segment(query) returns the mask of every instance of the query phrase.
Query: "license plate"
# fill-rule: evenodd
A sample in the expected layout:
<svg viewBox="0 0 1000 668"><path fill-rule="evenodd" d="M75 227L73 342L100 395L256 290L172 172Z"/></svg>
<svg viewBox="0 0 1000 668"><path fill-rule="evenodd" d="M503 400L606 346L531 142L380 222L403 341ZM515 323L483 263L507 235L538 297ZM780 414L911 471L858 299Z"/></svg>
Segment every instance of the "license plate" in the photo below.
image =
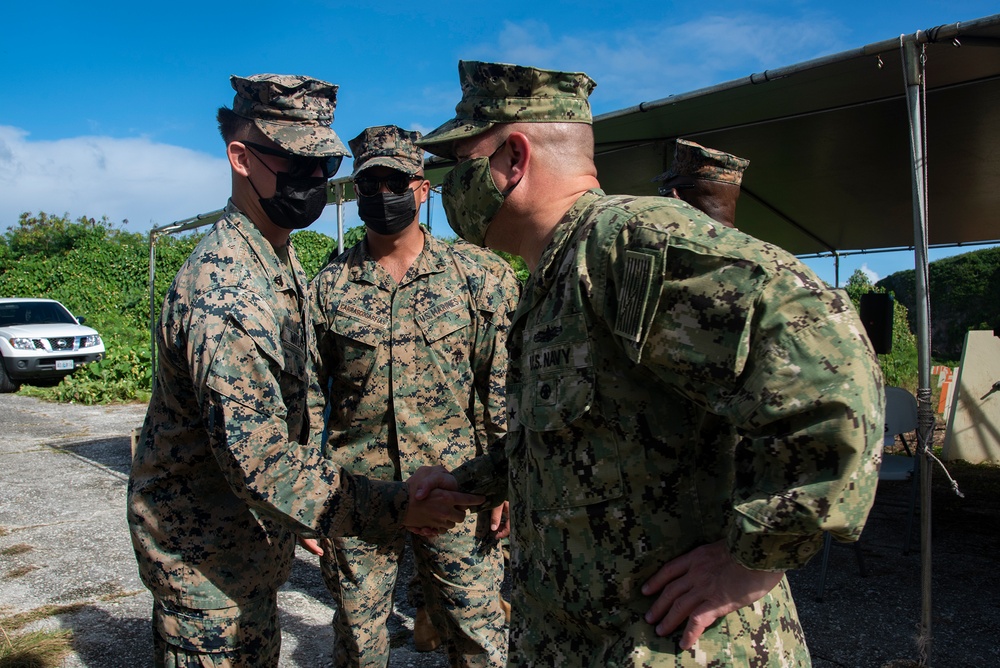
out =
<svg viewBox="0 0 1000 668"><path fill-rule="evenodd" d="M55 370L74 370L74 360L55 360Z"/></svg>

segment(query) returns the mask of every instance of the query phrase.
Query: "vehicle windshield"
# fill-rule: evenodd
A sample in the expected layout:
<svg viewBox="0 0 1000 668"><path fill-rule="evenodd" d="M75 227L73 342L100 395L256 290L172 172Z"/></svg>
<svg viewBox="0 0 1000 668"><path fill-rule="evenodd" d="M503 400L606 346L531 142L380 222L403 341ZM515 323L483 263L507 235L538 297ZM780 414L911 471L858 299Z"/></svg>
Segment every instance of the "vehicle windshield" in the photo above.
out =
<svg viewBox="0 0 1000 668"><path fill-rule="evenodd" d="M41 301L24 301L26 302L4 303L0 304L0 326L10 326L40 324L77 324L72 315L60 303Z"/></svg>

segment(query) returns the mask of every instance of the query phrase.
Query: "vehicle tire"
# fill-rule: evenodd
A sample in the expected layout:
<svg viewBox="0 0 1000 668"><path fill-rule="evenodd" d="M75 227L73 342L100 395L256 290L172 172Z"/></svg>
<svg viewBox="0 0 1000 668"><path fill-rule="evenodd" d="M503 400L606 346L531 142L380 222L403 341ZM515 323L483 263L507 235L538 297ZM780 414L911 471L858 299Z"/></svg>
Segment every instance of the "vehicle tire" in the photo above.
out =
<svg viewBox="0 0 1000 668"><path fill-rule="evenodd" d="M20 385L11 380L5 369L2 357L0 357L0 393L8 393L15 392L19 389Z"/></svg>

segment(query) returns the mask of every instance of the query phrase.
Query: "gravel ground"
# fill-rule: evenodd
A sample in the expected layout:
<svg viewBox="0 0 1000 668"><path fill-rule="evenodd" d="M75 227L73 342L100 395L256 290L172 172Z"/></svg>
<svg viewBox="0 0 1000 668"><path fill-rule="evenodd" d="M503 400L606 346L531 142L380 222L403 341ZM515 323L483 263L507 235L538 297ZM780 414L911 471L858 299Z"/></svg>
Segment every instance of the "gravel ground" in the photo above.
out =
<svg viewBox="0 0 1000 668"><path fill-rule="evenodd" d="M125 521L124 503L129 463L129 432L142 422L145 405L94 407L49 404L17 395L0 395L0 552L0 617L50 604L79 604L77 609L26 628L63 628L74 630L74 652L63 664L68 667L149 666L151 598L138 579ZM832 547L824 601L816 601L821 557L789 576L817 668L904 666L918 658L916 630L921 614L919 541L908 556L903 554L903 522L909 483L883 484L861 545L868 577L860 578L853 549L838 545ZM955 473L967 496L962 500L951 494L940 475L934 477L933 666L1000 666L1000 506L1000 469L958 468ZM282 666L329 666L332 609L315 558L299 549L292 577L279 594L283 631ZM447 666L443 652L417 654L412 643L412 609L407 608L405 592L397 590L397 610L390 623L393 646L390 668ZM410 576L405 566L400 578L400 590Z"/></svg>

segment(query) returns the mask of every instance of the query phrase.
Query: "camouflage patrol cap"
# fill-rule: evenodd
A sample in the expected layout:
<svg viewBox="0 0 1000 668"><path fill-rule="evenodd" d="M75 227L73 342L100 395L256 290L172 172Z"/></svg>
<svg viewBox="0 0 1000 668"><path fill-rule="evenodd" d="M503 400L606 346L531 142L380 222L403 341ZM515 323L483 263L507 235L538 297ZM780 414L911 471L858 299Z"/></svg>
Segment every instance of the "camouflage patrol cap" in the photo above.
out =
<svg viewBox="0 0 1000 668"><path fill-rule="evenodd" d="M661 188L670 188L671 186L690 182L697 179L740 185L743 173L749 164L749 160L717 150L704 147L692 141L677 138L673 162L669 170L655 177L652 181L663 181Z"/></svg>
<svg viewBox="0 0 1000 668"><path fill-rule="evenodd" d="M320 80L298 75L257 74L249 77L231 76L231 84L236 92L232 111L240 116L251 120L268 137L284 149L294 154L313 157L350 156L345 145L330 127L333 120L338 86Z"/></svg>
<svg viewBox="0 0 1000 668"><path fill-rule="evenodd" d="M350 148L354 155L354 170L351 177L355 177L365 169L377 166L385 166L399 171L410 176L415 176L423 173L423 151L413 143L421 137L419 132L404 130L394 125L365 128L357 137L349 141Z"/></svg>
<svg viewBox="0 0 1000 668"><path fill-rule="evenodd" d="M463 95L456 107L456 116L422 138L417 144L433 154L453 158L455 141L478 135L499 123L532 122L563 122L592 123L592 115L588 98L596 84L589 76L580 72L562 72L508 64L473 61L459 61L459 76Z"/></svg>

